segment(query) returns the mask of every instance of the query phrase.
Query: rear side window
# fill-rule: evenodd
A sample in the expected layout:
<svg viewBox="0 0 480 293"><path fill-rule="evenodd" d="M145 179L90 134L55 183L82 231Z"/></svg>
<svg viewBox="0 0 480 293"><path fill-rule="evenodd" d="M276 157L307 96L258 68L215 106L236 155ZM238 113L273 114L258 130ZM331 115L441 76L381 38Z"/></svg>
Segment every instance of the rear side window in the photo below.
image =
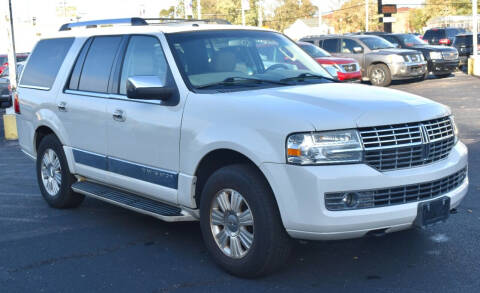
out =
<svg viewBox="0 0 480 293"><path fill-rule="evenodd" d="M425 39L430 39L437 38L435 39L445 38L445 30L429 30L425 33L424 38Z"/></svg>
<svg viewBox="0 0 480 293"><path fill-rule="evenodd" d="M114 59L122 39L122 36L107 36L105 37L95 37L91 44L82 67L78 85L78 90L84 91L106 93L108 90L108 84ZM81 57L76 61L81 63ZM71 82L69 86L73 86Z"/></svg>
<svg viewBox="0 0 480 293"><path fill-rule="evenodd" d="M54 82L65 57L69 50L75 38L61 38L59 39L48 39L39 41L36 46L26 66L20 82L20 86L30 86L39 87L45 89L50 89Z"/></svg>
<svg viewBox="0 0 480 293"><path fill-rule="evenodd" d="M322 48L329 52L334 53L338 53L339 51L339 39L326 39L323 41Z"/></svg>

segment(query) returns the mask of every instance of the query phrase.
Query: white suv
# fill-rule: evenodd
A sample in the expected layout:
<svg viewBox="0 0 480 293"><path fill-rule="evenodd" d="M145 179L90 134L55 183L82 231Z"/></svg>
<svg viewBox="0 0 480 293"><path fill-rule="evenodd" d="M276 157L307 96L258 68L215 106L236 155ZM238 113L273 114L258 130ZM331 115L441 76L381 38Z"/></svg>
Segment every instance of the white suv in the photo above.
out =
<svg viewBox="0 0 480 293"><path fill-rule="evenodd" d="M64 25L58 35L38 42L27 63L14 101L22 150L36 160L39 186L44 199L55 208L77 207L86 195L168 221L199 220L206 247L216 262L233 274L252 277L268 273L285 263L291 244L291 238L321 240L343 239L387 233L446 220L451 210L457 207L467 192L467 148L458 140L453 116L447 107L427 99L395 90L333 82L321 66L284 35L270 30L188 21L149 25L142 19L126 19Z"/></svg>

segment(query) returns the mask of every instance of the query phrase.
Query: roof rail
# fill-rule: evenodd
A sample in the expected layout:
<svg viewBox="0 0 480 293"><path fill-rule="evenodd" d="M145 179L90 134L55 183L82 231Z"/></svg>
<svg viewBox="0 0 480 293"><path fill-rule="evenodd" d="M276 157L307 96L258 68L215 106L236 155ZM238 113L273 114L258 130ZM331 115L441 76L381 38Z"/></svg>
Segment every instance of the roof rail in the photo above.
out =
<svg viewBox="0 0 480 293"><path fill-rule="evenodd" d="M71 30L71 28L76 27L82 27L84 26L88 28L94 28L100 25L126 24L131 24L129 25L135 26L148 25L148 24L144 19L136 17L132 17L134 18L124 18L114 19L96 20L79 22L69 23L64 24L60 27L59 31L64 31Z"/></svg>
<svg viewBox="0 0 480 293"><path fill-rule="evenodd" d="M127 24L134 26L142 26L152 24L167 24L171 23L194 22L210 23L223 24L231 24L227 20L219 19L192 19L170 18L147 18L134 17L130 18L108 19L101 20L83 21L84 22L65 23L60 27L59 31L65 31L70 30L75 27L95 28L102 25ZM159 22L152 22L157 21Z"/></svg>

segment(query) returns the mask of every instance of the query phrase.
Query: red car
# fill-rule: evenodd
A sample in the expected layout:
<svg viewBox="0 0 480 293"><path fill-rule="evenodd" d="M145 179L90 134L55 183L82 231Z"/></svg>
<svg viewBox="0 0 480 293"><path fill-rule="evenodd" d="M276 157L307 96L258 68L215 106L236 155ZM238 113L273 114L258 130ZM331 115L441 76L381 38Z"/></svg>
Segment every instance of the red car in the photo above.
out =
<svg viewBox="0 0 480 293"><path fill-rule="evenodd" d="M351 58L340 58L331 56L328 52L310 43L304 42L298 42L297 44L327 70L332 76L340 81L351 81L360 80L362 76L361 75L360 66L356 60Z"/></svg>
<svg viewBox="0 0 480 293"><path fill-rule="evenodd" d="M8 66L8 58L6 54L4 55L0 55L0 75ZM26 53L20 53L16 54L16 61L19 62L25 61L28 57L28 54Z"/></svg>

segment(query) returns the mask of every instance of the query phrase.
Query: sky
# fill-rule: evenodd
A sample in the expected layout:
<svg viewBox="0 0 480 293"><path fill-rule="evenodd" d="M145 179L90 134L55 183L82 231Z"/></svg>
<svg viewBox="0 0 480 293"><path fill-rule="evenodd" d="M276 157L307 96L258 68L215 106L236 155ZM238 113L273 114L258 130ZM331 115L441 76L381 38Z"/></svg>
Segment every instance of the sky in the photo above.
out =
<svg viewBox="0 0 480 293"><path fill-rule="evenodd" d="M179 0L12 0L14 19L16 42L18 51L30 51L33 46L40 37L45 33L57 31L61 24L74 20L76 19L62 17L65 11L62 7L76 7L76 14L83 20L104 19L140 16L147 17L158 17L159 13L162 9L166 9L176 4ZM311 0L313 4L319 4L323 14L339 7L347 0ZM0 0L0 39L6 38L6 25L4 16L8 8L8 1L4 0ZM265 9L267 14L271 14L278 4L280 0L261 0ZM388 1L404 4L416 4L423 3L425 0L383 0L385 4ZM0 42L0 53L4 53L7 49L7 42ZM35 18L36 26L32 26L32 19ZM374 0L370 0L370 2L377 2Z"/></svg>

